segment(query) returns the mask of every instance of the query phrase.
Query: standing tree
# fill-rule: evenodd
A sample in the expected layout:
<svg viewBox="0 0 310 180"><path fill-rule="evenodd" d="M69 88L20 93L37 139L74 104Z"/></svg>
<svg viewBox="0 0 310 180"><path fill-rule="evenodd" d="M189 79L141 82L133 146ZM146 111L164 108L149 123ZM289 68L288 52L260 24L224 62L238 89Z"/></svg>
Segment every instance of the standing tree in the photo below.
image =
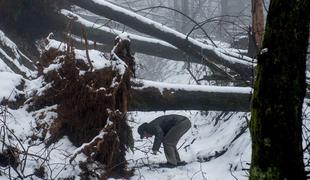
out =
<svg viewBox="0 0 310 180"><path fill-rule="evenodd" d="M264 11L263 6L264 0L252 0L252 32L255 38L256 47L259 49L262 45L264 28Z"/></svg>
<svg viewBox="0 0 310 180"><path fill-rule="evenodd" d="M305 82L305 68L309 34L310 4L310 0L287 0L285 1L271 0L267 20L263 43L262 50L258 57L257 73L252 102L252 115L250 127L252 142L252 158L250 174L250 180L267 179L274 179L301 180L306 179L303 160L302 139L302 108L306 85Z"/></svg>

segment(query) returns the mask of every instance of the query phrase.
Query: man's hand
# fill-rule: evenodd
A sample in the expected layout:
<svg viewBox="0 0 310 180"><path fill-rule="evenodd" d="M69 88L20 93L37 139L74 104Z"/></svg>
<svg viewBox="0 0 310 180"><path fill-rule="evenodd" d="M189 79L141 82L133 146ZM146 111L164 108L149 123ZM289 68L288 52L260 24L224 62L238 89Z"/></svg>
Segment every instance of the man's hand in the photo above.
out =
<svg viewBox="0 0 310 180"><path fill-rule="evenodd" d="M154 151L150 154L156 155L158 151L156 151L152 150Z"/></svg>

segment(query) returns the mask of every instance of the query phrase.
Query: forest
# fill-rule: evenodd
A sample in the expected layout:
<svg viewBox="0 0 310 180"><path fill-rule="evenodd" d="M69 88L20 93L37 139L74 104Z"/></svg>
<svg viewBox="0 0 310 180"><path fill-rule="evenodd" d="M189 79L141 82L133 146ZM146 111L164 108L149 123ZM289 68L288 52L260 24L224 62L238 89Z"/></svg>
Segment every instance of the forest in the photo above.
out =
<svg viewBox="0 0 310 180"><path fill-rule="evenodd" d="M118 179L149 180L157 179L170 180L310 180L310 107L310 0L232 0L13 0L0 0L0 179L30 179L63 180L83 179L114 180Z"/></svg>

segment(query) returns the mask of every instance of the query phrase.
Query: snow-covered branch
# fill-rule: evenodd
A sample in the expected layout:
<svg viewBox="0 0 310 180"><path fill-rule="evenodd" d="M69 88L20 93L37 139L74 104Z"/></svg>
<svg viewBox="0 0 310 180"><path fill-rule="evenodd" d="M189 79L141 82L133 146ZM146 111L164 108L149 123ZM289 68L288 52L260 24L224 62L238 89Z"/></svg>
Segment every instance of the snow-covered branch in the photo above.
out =
<svg viewBox="0 0 310 180"><path fill-rule="evenodd" d="M69 19L74 17L76 20L72 24L72 28L71 32L76 35L80 35L80 30L82 26L87 30L87 34L88 38L94 41L98 42L97 47L105 51L109 52L113 47L114 41L117 36L123 33L123 32L104 26L96 24L85 19L74 13L67 10L62 10L60 16L59 14L59 19L65 19L69 22ZM175 47L164 41L152 38L148 38L130 33L127 34L130 36L132 47L132 51L135 52L153 56L169 59L177 61L187 61L187 58L183 55L186 54ZM193 57L189 61L196 63L201 63L201 60Z"/></svg>
<svg viewBox="0 0 310 180"><path fill-rule="evenodd" d="M69 0L77 5L86 9L94 13L119 22L140 32L149 35L167 42L171 44L189 55L194 57L198 59L202 59L209 67L218 72L226 74L215 64L222 65L228 67L241 75L244 79L248 79L252 74L251 69L252 64L251 59L242 56L236 53L232 52L227 52L226 50L202 43L194 39L189 38L185 35L165 26L161 24L139 15L133 12L117 6L104 0Z"/></svg>

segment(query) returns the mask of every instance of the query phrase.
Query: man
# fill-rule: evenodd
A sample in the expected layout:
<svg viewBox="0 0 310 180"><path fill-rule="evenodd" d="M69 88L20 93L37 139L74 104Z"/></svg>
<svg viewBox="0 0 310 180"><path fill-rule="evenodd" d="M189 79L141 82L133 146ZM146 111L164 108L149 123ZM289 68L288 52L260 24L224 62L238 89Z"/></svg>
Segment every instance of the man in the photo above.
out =
<svg viewBox="0 0 310 180"><path fill-rule="evenodd" d="M161 143L163 143L164 150L167 161L167 163L161 165L167 167L174 167L180 165L184 165L187 163L180 160L179 154L177 150L176 146L180 138L189 130L191 126L191 122L187 117L179 115L171 114L173 115L167 115L161 116L155 119L149 123L144 123L138 127L138 131L141 139L150 137L154 135L155 138L152 149L153 151L153 155L157 153L160 147Z"/></svg>

